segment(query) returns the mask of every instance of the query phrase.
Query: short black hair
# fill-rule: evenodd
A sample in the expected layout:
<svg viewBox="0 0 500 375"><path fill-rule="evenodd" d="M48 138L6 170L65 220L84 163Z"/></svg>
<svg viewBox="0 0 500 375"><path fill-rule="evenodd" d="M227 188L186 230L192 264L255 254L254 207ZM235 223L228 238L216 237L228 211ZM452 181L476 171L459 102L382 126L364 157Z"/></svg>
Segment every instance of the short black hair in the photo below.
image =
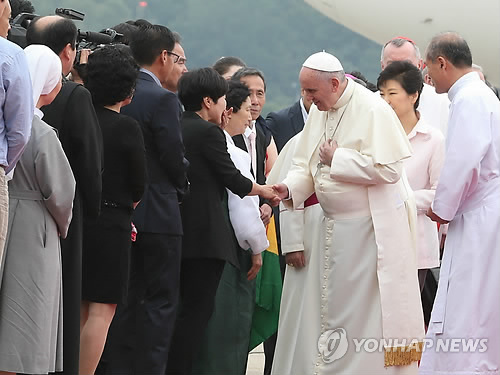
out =
<svg viewBox="0 0 500 375"><path fill-rule="evenodd" d="M418 92L418 97L414 105L415 110L418 108L420 96L423 89L423 83L424 85L422 74L418 68L408 61L394 61L385 68L380 74L377 80L377 86L379 90L387 81L392 80L399 82L406 93L410 95Z"/></svg>
<svg viewBox="0 0 500 375"><path fill-rule="evenodd" d="M174 42L180 44L182 40L181 36L178 32L174 31L172 31L173 36L174 38Z"/></svg>
<svg viewBox="0 0 500 375"><path fill-rule="evenodd" d="M140 27L153 26L150 22L144 19L138 19L132 22L136 26Z"/></svg>
<svg viewBox="0 0 500 375"><path fill-rule="evenodd" d="M85 86L91 93L94 105L99 106L113 105L127 98L133 93L139 70L138 66L130 55L123 48L118 45L109 45L96 49L89 57L87 65L87 73L84 79Z"/></svg>
<svg viewBox="0 0 500 375"><path fill-rule="evenodd" d="M447 32L436 36L432 39L427 49L426 57L434 63L439 56L441 56L445 58L458 68L470 68L472 65L472 55L469 47L466 41L459 34L452 32Z"/></svg>
<svg viewBox="0 0 500 375"><path fill-rule="evenodd" d="M233 112L236 113L240 110L242 103L250 96L250 92L248 88L244 83L235 81L228 81L228 90L226 94L226 109L233 108Z"/></svg>
<svg viewBox="0 0 500 375"><path fill-rule="evenodd" d="M22 13L34 13L35 9L31 2L28 0L10 0L11 12L11 18L13 19L18 15Z"/></svg>
<svg viewBox="0 0 500 375"><path fill-rule="evenodd" d="M134 33L138 31L138 26L126 22L113 26L111 29L115 30L118 33L123 35L119 37L116 40L116 41L123 44L129 45L131 40Z"/></svg>
<svg viewBox="0 0 500 375"><path fill-rule="evenodd" d="M38 22L44 17L36 17L30 24L27 29L26 36L27 45L38 44L45 45L52 49L52 51L58 55L63 51L67 44L71 45L72 49L76 49L76 43L78 32L76 25L72 20L63 17L49 24L42 28L38 26Z"/></svg>
<svg viewBox="0 0 500 375"><path fill-rule="evenodd" d="M175 45L174 37L171 31L167 27L160 25L151 25L149 26L140 26L137 32L133 34L130 43L130 47L134 57L139 65L152 65L159 55L165 50L171 52Z"/></svg>
<svg viewBox="0 0 500 375"><path fill-rule="evenodd" d="M227 57L222 57L215 62L213 66L213 70L214 69L221 75L225 75L223 74L227 73L230 68L230 67L235 66L245 67L247 66L245 62L241 59L237 57L231 56Z"/></svg>
<svg viewBox="0 0 500 375"><path fill-rule="evenodd" d="M199 111L202 107L203 98L210 97L215 103L228 92L228 82L212 68L207 67L187 72L183 74L179 80L178 87L178 96L185 109L189 111Z"/></svg>
<svg viewBox="0 0 500 375"><path fill-rule="evenodd" d="M236 72L231 78L232 79L230 80L241 81L242 78L250 76L257 76L261 78L263 82L264 86L264 91L266 91L266 82L263 73L259 70L255 68L245 67Z"/></svg>
<svg viewBox="0 0 500 375"><path fill-rule="evenodd" d="M357 71L352 71L347 74L349 74L355 77L359 80L363 82L363 86L364 86L370 90L370 91L374 92L378 91L378 90L375 84L371 83L361 72Z"/></svg>

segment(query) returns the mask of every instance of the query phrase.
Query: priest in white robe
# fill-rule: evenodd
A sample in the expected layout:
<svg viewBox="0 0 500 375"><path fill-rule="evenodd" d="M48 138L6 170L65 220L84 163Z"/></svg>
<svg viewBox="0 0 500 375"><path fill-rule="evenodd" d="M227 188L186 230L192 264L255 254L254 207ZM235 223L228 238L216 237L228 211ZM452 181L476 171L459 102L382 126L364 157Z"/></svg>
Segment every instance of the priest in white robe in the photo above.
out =
<svg viewBox="0 0 500 375"><path fill-rule="evenodd" d="M432 220L442 223L450 223L441 268L438 290L432 313L419 374L482 374L495 375L500 373L500 250L500 103L494 94L471 68L472 58L470 50L464 39L455 33L444 33L433 38L426 53L426 65L438 93L447 92L451 102L445 160L432 205L428 213Z"/></svg>
<svg viewBox="0 0 500 375"><path fill-rule="evenodd" d="M281 302L277 341L273 364L273 374L308 374L313 373L313 361L318 354L317 343L321 333L321 313L319 308L322 298L321 280L325 276L329 276L328 260L319 247L322 234L323 212L314 193L298 209L288 209L280 202L280 210L281 250L287 261L287 266L284 281ZM284 179L291 167L293 155L300 142L301 132L288 141L280 153L267 180L269 184L276 183Z"/></svg>
<svg viewBox="0 0 500 375"><path fill-rule="evenodd" d="M403 160L411 155L411 147L396 115L384 101L365 88L346 78L341 63L333 56L323 51L311 56L305 61L299 77L302 88L313 103L289 172L284 181L273 186L287 206L296 209L315 192L325 215L318 246L328 271L318 283L321 293L321 303L317 308L320 312L321 323L318 350L314 358L309 358L310 373L343 375L362 374L416 374L424 332L423 320L417 276L414 234L416 217L414 203L403 172ZM274 375L298 374L292 369L280 373L279 364L275 364ZM280 335L287 331L286 327L280 327ZM300 340L300 336L289 339Z"/></svg>

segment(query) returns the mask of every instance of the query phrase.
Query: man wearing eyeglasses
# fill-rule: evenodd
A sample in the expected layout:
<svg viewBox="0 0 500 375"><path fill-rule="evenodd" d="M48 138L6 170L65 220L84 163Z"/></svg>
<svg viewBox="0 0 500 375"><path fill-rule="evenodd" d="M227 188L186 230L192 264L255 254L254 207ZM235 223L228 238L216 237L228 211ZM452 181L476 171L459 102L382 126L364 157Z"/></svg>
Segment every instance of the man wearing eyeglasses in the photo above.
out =
<svg viewBox="0 0 500 375"><path fill-rule="evenodd" d="M184 73L188 71L186 64L187 61L184 50L180 43L181 42L181 38L179 34L175 32L173 32L175 43L174 47L171 52L171 56L173 57L174 61L174 65L172 71L167 78L165 82L162 82L162 86L172 92L177 93L177 88L178 82L180 78Z"/></svg>
<svg viewBox="0 0 500 375"><path fill-rule="evenodd" d="M133 100L121 112L138 120L144 137L147 165L146 189L141 201L135 210L132 219L138 231L132 254L128 306L119 306L112 327L108 347L109 356L105 368L106 374L164 374L178 306L181 253L182 227L179 204L187 190L186 172L188 163L185 158L180 125L180 106L176 95L162 87L172 73L175 65L180 61L180 55L173 51L175 44L175 37L168 28L158 25L141 26L139 32L133 35L130 45L133 56L141 67Z"/></svg>

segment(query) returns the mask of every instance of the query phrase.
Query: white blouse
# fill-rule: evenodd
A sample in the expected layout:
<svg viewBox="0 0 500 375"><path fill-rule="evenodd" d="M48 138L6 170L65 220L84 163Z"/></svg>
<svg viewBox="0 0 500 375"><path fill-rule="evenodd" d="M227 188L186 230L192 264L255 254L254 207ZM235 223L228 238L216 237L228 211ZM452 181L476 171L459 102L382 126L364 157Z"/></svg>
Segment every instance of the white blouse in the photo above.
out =
<svg viewBox="0 0 500 375"><path fill-rule="evenodd" d="M258 196L248 196L241 198L227 189L228 195L228 204L230 221L237 239L240 247L245 250L251 249L253 254L258 254L269 248L269 243L267 238L266 229L260 217L259 200ZM225 131L228 152L236 168L240 170L241 174L254 182L250 169L250 155L236 146L230 135Z"/></svg>
<svg viewBox="0 0 500 375"><path fill-rule="evenodd" d="M439 266L439 245L437 225L426 216L427 211L433 201L440 173L444 162L445 148L445 140L443 134L437 129L429 125L422 117L408 136L411 145L413 149L413 155L409 158L404 160L404 164L410 186L414 191L417 209L417 223L418 227L417 246L417 265L419 269L433 268Z"/></svg>

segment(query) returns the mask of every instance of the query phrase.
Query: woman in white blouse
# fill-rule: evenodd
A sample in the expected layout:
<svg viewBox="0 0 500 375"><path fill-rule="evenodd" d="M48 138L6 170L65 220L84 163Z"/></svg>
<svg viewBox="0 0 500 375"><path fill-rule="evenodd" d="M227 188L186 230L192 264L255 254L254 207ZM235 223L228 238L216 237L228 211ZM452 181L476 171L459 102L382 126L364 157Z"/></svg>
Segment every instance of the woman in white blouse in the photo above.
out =
<svg viewBox="0 0 500 375"><path fill-rule="evenodd" d="M445 143L443 134L437 129L432 127L422 118L417 110L419 100L423 87L423 79L419 69L407 61L396 61L387 66L385 70L381 72L377 82L381 97L394 109L409 139L414 153L410 158L405 160L405 168L409 182L415 194L418 217L417 252L417 262L420 287L422 290L427 270L439 266L439 243L437 226L425 214L433 200L439 176L444 160Z"/></svg>

